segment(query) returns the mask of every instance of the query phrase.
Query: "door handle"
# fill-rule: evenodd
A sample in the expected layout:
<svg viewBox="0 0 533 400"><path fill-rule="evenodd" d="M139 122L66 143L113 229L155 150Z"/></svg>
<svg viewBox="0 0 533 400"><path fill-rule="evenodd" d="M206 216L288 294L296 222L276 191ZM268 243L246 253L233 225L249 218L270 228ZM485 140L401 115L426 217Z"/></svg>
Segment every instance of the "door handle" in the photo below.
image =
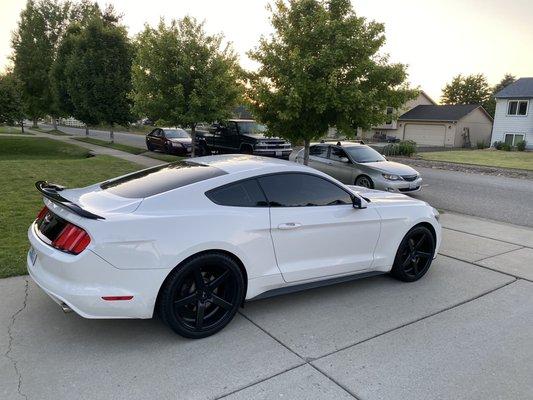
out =
<svg viewBox="0 0 533 400"><path fill-rule="evenodd" d="M296 229L302 226L302 224L294 222L288 222L290 223L287 223L279 224L277 229L284 230Z"/></svg>

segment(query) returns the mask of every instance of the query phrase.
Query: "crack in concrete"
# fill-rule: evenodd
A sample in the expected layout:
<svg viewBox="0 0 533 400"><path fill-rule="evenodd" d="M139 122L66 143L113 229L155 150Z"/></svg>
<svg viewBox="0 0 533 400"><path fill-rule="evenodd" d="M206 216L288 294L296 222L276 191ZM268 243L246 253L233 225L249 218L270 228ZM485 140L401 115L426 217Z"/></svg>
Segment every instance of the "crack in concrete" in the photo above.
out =
<svg viewBox="0 0 533 400"><path fill-rule="evenodd" d="M4 355L5 357L9 359L12 364L18 378L18 384L17 391L19 395L25 399L29 399L26 394L22 393L21 389L22 385L22 374L21 374L17 364L17 360L11 355L13 348L13 343L14 339L12 331L17 318L20 313L26 308L28 296L29 285L28 278L25 278L25 286L24 291L25 291L23 303L21 307L11 316L11 320L8 329L8 348Z"/></svg>

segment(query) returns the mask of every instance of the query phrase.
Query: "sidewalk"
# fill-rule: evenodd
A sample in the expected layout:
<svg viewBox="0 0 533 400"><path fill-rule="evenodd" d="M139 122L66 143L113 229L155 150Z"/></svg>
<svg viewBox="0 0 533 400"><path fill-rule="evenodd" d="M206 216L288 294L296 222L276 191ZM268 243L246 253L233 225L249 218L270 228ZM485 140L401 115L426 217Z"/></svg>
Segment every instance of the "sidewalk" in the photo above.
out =
<svg viewBox="0 0 533 400"><path fill-rule="evenodd" d="M381 276L248 303L231 324L215 336L197 341L187 340L174 335L159 320L85 320L73 314L64 314L27 276L0 280L3 306L0 310L0 363L0 399L71 399L74 392L76 398L97 399L313 399L531 399L533 385L533 230L457 214L441 214L444 236L442 250L427 275L418 282L408 284Z"/></svg>
<svg viewBox="0 0 533 400"><path fill-rule="evenodd" d="M28 129L34 134L30 137L41 137L64 142L86 148L90 150L95 154L108 155L139 164L146 167L156 166L158 165L165 164L165 162L160 160L140 155L136 155L114 149L80 141L74 141L71 136L59 136L35 131ZM22 135L18 134L17 137Z"/></svg>

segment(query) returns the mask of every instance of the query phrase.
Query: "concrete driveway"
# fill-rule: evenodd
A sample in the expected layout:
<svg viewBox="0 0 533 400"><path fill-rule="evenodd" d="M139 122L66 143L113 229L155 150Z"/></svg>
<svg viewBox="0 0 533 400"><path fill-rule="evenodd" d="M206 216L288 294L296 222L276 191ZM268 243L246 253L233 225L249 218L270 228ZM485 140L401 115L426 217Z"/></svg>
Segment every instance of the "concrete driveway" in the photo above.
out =
<svg viewBox="0 0 533 400"><path fill-rule="evenodd" d="M0 309L0 390L2 399L230 399L310 399L530 399L533 390L533 230L455 214L443 214L444 240L440 255L422 281L408 284L381 276L249 303L226 329L211 338L194 341L175 336L157 320L123 320L107 321L85 320L73 314L65 314L26 277L0 280L3 305Z"/></svg>

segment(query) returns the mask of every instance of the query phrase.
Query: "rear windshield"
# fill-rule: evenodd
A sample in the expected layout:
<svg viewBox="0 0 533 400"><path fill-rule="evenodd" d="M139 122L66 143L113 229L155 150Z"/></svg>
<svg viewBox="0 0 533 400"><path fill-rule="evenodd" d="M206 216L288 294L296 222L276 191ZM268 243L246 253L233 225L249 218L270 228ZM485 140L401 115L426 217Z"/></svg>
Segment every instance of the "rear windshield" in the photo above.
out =
<svg viewBox="0 0 533 400"><path fill-rule="evenodd" d="M188 161L184 162L180 161L173 163L164 165L137 172L118 179L107 181L100 185L101 189L108 191L115 195L127 198L143 198L151 196L194 183L226 174L226 172L214 167L203 165Z"/></svg>

